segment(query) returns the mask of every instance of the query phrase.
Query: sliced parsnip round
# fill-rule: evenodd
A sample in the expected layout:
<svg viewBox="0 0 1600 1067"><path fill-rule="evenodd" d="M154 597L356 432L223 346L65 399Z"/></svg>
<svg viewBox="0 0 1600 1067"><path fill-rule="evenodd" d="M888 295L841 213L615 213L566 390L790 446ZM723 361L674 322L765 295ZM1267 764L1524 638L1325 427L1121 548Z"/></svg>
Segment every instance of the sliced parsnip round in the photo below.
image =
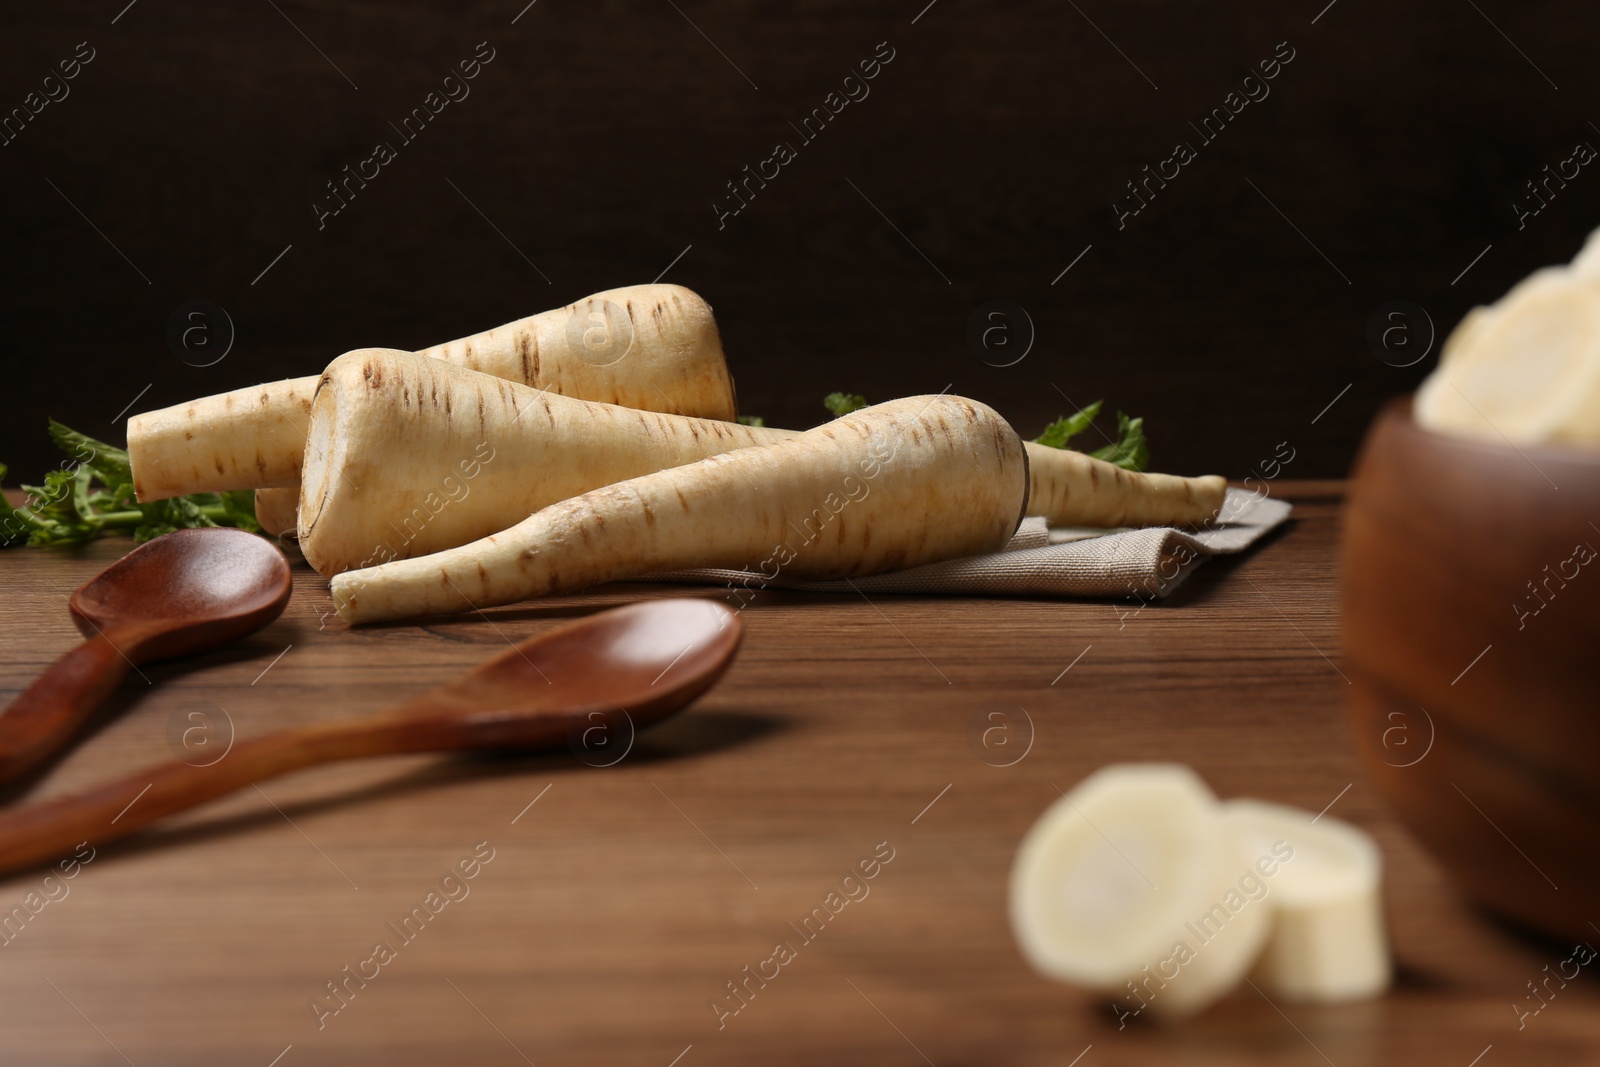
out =
<svg viewBox="0 0 1600 1067"><path fill-rule="evenodd" d="M1269 910L1240 885L1257 885L1251 860L1223 825L1218 801L1191 768L1174 764L1111 765L1091 775L1047 810L1022 841L1010 878L1010 908L1013 930L1025 957L1041 972L1111 998L1120 1015L1145 1011L1168 1020L1196 1012L1231 991L1246 973L1268 934Z"/></svg>
<svg viewBox="0 0 1600 1067"><path fill-rule="evenodd" d="M1441 366L1449 362L1460 352L1469 350L1473 347L1474 339L1488 322L1495 309L1491 306L1478 305L1470 309L1444 341L1440 351L1439 362Z"/></svg>
<svg viewBox="0 0 1600 1067"><path fill-rule="evenodd" d="M339 574L332 581L332 596L342 617L356 623L475 609L662 571L698 567L744 567L770 575L839 579L998 550L1008 542L1021 520L1028 490L1026 454L1014 430L991 408L963 397L923 395L876 405L774 444L740 449L600 488L550 505L508 530L447 551ZM302 548L314 498L321 486L308 478L302 501ZM328 443L331 453L341 448L337 435Z"/></svg>
<svg viewBox="0 0 1600 1067"><path fill-rule="evenodd" d="M1562 268L1546 268L1522 281L1487 313L1473 321L1445 360L1418 390L1414 412L1419 424L1431 429L1522 444L1558 441L1600 443L1600 283Z"/></svg>
<svg viewBox="0 0 1600 1067"><path fill-rule="evenodd" d="M1300 809L1242 797L1223 803L1225 824L1251 854L1266 854L1275 842L1286 841L1293 848L1293 858L1275 871L1266 903L1273 915L1272 931L1253 975L1269 994L1302 1001L1333 1002L1373 997L1388 987L1391 973L1381 905L1381 855L1369 836L1352 825L1326 815L1318 817Z"/></svg>
<svg viewBox="0 0 1600 1067"><path fill-rule="evenodd" d="M1588 278L1600 280L1600 229L1596 229L1589 236L1580 250L1571 262L1570 268L1574 274Z"/></svg>
<svg viewBox="0 0 1600 1067"><path fill-rule="evenodd" d="M618 288L469 337L423 350L418 354L555 393L651 411L671 412L730 421L736 416L734 391L711 307L693 291L668 283ZM311 402L318 378L309 377L264 384L132 416L128 429L128 450L138 499L149 500L196 492L298 486Z"/></svg>

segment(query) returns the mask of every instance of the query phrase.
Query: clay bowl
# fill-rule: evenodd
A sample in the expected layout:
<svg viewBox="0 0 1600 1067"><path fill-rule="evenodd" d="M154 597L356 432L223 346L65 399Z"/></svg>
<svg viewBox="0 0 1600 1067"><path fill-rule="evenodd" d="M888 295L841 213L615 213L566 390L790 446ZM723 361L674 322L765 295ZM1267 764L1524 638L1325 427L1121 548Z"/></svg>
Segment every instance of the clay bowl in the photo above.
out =
<svg viewBox="0 0 1600 1067"><path fill-rule="evenodd" d="M1408 399L1387 406L1368 434L1351 482L1343 534L1342 635L1352 722L1366 768L1401 820L1471 898L1518 923L1563 940L1596 937L1589 920L1600 920L1600 554L1600 452L1550 447L1522 447L1435 434L1414 424Z"/></svg>

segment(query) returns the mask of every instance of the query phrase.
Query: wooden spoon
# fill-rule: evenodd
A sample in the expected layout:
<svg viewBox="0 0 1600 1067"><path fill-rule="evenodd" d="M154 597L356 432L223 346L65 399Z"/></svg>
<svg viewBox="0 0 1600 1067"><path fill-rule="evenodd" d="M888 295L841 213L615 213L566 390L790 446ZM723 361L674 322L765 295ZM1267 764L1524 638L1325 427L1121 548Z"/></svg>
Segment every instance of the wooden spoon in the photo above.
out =
<svg viewBox="0 0 1600 1067"><path fill-rule="evenodd" d="M231 528L183 529L157 538L133 550L74 593L68 602L76 624L89 638L55 662L0 714L0 782L11 780L40 765L67 745L97 706L138 664L206 652L241 638L275 620L287 604L291 589L290 569L282 552L260 536Z"/></svg>
<svg viewBox="0 0 1600 1067"><path fill-rule="evenodd" d="M287 730L235 743L222 759L201 768L175 760L82 794L0 814L0 871L20 869L67 855L82 841L98 844L117 839L157 820L257 782L319 764L378 755L455 750L583 748L597 729L613 740L673 715L711 687L725 671L740 644L743 629L734 613L710 600L684 598L640 603L596 614L517 644L458 679L388 711L358 719Z"/></svg>

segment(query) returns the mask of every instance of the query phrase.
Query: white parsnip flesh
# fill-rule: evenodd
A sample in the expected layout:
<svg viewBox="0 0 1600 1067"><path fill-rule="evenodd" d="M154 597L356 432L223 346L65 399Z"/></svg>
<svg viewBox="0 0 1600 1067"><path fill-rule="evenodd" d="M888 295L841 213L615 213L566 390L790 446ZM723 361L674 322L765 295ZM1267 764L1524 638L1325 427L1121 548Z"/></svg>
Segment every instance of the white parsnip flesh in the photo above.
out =
<svg viewBox="0 0 1600 1067"><path fill-rule="evenodd" d="M1273 916L1273 928L1253 976L1267 994L1298 1001L1332 1003L1373 997L1388 988L1391 972L1381 901L1381 855L1372 839L1357 827L1335 818L1265 801L1243 798L1224 802L1224 818L1231 832L1253 854L1265 852L1280 840L1293 847L1294 858L1273 880L1269 901Z"/></svg>
<svg viewBox="0 0 1600 1067"><path fill-rule="evenodd" d="M550 504L606 485L736 449L773 443L795 433L590 402L468 371L437 359L392 350L370 349L346 354L333 362L322 377L312 407L300 505L299 540L303 556L324 576L459 546L510 527Z"/></svg>
<svg viewBox="0 0 1600 1067"><path fill-rule="evenodd" d="M735 397L714 318L706 302L690 290L675 285L655 284L615 289L460 340L422 350L421 355L555 393L642 409L729 420L736 415ZM129 423L129 452L137 495L141 501L206 491L295 486L299 481L311 401L319 379L308 377L259 385L133 416Z"/></svg>
<svg viewBox="0 0 1600 1067"><path fill-rule="evenodd" d="M1121 1022L1146 1013L1164 1021L1187 1016L1234 990L1248 976L1267 997L1329 1003L1372 997L1386 990L1391 976L1381 905L1381 857L1372 839L1350 823L1249 797L1219 803L1191 768L1175 764L1109 765L1091 775L1039 817L1019 848L1011 879L1011 920L1022 954L1041 972L1107 998Z"/></svg>
<svg viewBox="0 0 1600 1067"><path fill-rule="evenodd" d="M1596 229L1589 234L1580 250L1569 264L1571 270L1577 275L1593 279L1600 280L1600 229Z"/></svg>
<svg viewBox="0 0 1600 1067"><path fill-rule="evenodd" d="M352 624L457 612L678 568L728 566L809 578L847 578L996 550L1006 543L1021 520L1028 491L1026 451L1010 426L990 408L962 397L912 397L871 407L772 445L747 448L618 483L553 504L506 531L449 551L337 575L331 585L339 613Z"/></svg>
<svg viewBox="0 0 1600 1067"><path fill-rule="evenodd" d="M1040 972L1108 999L1121 1020L1143 1015L1169 1021L1195 1013L1231 991L1243 979L1267 938L1271 917L1255 860L1225 828L1217 799L1190 767L1174 764L1123 764L1104 767L1079 783L1041 816L1021 842L1011 875L1010 912L1013 931L1024 956Z"/></svg>
<svg viewBox="0 0 1600 1067"><path fill-rule="evenodd" d="M1429 429L1517 445L1556 443L1600 445L1600 278L1595 253L1587 247L1573 267L1545 267L1522 280L1495 304L1469 311L1446 341L1438 366L1417 390L1413 414L1418 424Z"/></svg>

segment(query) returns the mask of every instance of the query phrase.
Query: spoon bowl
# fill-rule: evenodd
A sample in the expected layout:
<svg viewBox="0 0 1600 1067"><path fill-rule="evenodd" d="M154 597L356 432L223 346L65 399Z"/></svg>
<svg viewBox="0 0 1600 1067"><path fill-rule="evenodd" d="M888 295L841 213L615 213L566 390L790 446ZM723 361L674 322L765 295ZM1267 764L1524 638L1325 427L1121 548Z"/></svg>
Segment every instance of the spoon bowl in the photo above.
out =
<svg viewBox="0 0 1600 1067"><path fill-rule="evenodd" d="M621 716L632 730L643 729L683 708L713 685L727 668L741 640L742 628L731 611L710 599L685 598L643 602L599 613L511 647L453 681L429 691L381 717L395 732L414 735L393 740L409 750L558 747L574 743L574 729L622 730ZM368 721L355 725L359 732L369 731Z"/></svg>
<svg viewBox="0 0 1600 1067"><path fill-rule="evenodd" d="M263 780L324 763L383 755L432 751L571 750L581 758L594 752L591 743L608 746L681 710L721 679L739 647L743 629L735 613L713 601L687 598L643 602L593 615L513 645L461 677L390 710L360 718L283 731L236 742L222 759L199 767L175 760L79 795L20 809L0 818L0 872L23 868L64 855L82 841L103 845L164 817Z"/></svg>
<svg viewBox="0 0 1600 1067"><path fill-rule="evenodd" d="M228 527L178 530L140 545L75 592L68 603L75 621L85 636L116 630L125 635L121 651L140 663L199 653L231 642L276 619L288 602L291 584L290 568L282 552L260 536Z"/></svg>
<svg viewBox="0 0 1600 1067"><path fill-rule="evenodd" d="M211 651L270 624L284 610L291 593L291 572L282 552L261 537L241 530L214 527L180 530L154 539L134 549L68 598L72 616L87 640L61 657L0 714L0 784L31 772L66 747L105 697L139 664Z"/></svg>

